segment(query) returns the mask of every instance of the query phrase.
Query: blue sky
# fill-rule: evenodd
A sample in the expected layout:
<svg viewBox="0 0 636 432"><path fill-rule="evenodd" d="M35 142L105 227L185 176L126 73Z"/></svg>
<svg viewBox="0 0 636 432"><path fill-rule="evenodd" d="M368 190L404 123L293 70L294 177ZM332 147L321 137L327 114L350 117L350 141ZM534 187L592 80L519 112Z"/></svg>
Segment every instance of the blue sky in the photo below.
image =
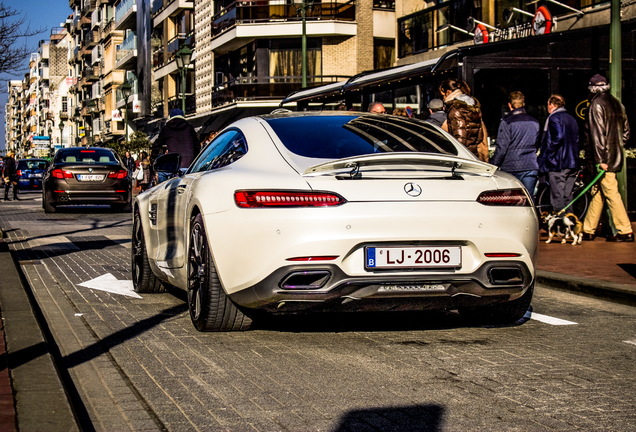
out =
<svg viewBox="0 0 636 432"><path fill-rule="evenodd" d="M32 52L37 51L38 41L49 38L51 28L60 26L71 12L68 0L0 0L6 6L21 12L26 19L25 23L31 30L44 29L45 31L37 35L26 40L27 48ZM14 77L2 76L0 83L2 90L0 94L0 105L2 108L2 114L0 118L0 149L4 149L5 145L4 110L7 101L6 94L6 79L21 79L22 76ZM28 58L25 58L24 62L25 72L28 67Z"/></svg>

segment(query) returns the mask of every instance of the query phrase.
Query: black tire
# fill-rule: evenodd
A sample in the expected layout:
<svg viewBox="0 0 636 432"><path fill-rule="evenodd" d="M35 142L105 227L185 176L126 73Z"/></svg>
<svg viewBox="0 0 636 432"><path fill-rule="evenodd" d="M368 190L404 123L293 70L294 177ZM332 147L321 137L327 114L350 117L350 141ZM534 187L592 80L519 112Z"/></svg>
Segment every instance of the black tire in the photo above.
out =
<svg viewBox="0 0 636 432"><path fill-rule="evenodd" d="M46 196L43 196L42 205L45 213L55 213L56 211L56 207L50 204L48 200L47 201Z"/></svg>
<svg viewBox="0 0 636 432"><path fill-rule="evenodd" d="M190 239L188 250L188 286L187 297L191 320L196 329L200 331L239 331L248 330L253 321L241 311L230 299L226 294L219 280L211 255L202 217L200 214L192 219Z"/></svg>
<svg viewBox="0 0 636 432"><path fill-rule="evenodd" d="M462 317L472 322L480 322L491 324L512 324L522 319L530 307L533 295L534 285L531 285L522 297L515 300L486 306L460 308L459 311Z"/></svg>
<svg viewBox="0 0 636 432"><path fill-rule="evenodd" d="M132 204L130 203L126 203L128 204L119 205L117 208L120 212L125 213L130 213L132 210Z"/></svg>
<svg viewBox="0 0 636 432"><path fill-rule="evenodd" d="M166 291L164 286L158 278L153 273L148 261L147 249L146 249L143 229L141 221L141 216L137 210L134 215L133 224L132 244L131 253L131 269L134 291L140 293L160 293Z"/></svg>

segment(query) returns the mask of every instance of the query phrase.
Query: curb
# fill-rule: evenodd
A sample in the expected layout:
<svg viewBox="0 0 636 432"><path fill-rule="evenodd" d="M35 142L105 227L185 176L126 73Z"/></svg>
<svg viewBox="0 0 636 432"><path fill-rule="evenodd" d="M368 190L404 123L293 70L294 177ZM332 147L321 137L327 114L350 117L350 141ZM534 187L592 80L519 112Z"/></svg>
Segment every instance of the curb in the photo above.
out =
<svg viewBox="0 0 636 432"><path fill-rule="evenodd" d="M4 323L8 370L14 397L17 430L80 431L75 415L56 367L54 358L30 298L30 292L26 288L20 271L0 230L0 268L4 269L0 282L0 306Z"/></svg>
<svg viewBox="0 0 636 432"><path fill-rule="evenodd" d="M564 275L564 274L538 270L536 273L536 283L550 288L575 292L602 298L607 298L626 303L636 305L636 285L620 284L601 280Z"/></svg>

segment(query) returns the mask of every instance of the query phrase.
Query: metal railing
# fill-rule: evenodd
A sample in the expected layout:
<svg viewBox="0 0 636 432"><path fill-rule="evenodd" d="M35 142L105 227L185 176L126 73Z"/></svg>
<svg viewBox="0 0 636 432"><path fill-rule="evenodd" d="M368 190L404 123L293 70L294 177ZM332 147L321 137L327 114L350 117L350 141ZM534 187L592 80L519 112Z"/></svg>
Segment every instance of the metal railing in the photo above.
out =
<svg viewBox="0 0 636 432"><path fill-rule="evenodd" d="M136 5L136 1L134 0L123 0L116 6L115 15L115 22L119 22L121 18L125 16L128 11L132 9Z"/></svg>
<svg viewBox="0 0 636 432"><path fill-rule="evenodd" d="M213 88L212 95L212 105L216 107L238 101L274 99L282 99L292 92L301 89L302 76L263 76L261 77L240 77L217 85ZM315 76L308 76L307 79L310 86L317 86L345 80L349 76L325 75L319 75Z"/></svg>
<svg viewBox="0 0 636 432"><path fill-rule="evenodd" d="M299 8L293 4L277 4L263 5L261 1L250 0L232 3L213 17L212 36L216 36L237 24L250 23L261 23L287 21L301 21ZM329 2L316 4L306 11L306 21L325 20L355 21L355 0L344 3Z"/></svg>

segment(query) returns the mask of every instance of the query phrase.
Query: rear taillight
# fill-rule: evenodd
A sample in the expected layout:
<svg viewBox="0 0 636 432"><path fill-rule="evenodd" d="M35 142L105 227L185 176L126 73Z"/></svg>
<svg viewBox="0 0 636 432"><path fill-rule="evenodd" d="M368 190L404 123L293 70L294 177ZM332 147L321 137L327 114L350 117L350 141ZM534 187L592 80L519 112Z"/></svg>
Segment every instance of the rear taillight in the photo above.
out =
<svg viewBox="0 0 636 432"><path fill-rule="evenodd" d="M22 170L17 170L17 176L20 177L22 176Z"/></svg>
<svg viewBox="0 0 636 432"><path fill-rule="evenodd" d="M524 190L520 189L508 189L504 190L498 190L482 192L477 199L478 202L484 205L493 206L530 206L530 201L528 196Z"/></svg>
<svg viewBox="0 0 636 432"><path fill-rule="evenodd" d="M73 178L73 174L71 172L63 170L58 168L51 171L51 175L55 178L63 179L66 178Z"/></svg>
<svg viewBox="0 0 636 432"><path fill-rule="evenodd" d="M120 170L116 172L110 172L107 177L110 178L123 179L127 177L128 175L128 171L126 170Z"/></svg>
<svg viewBox="0 0 636 432"><path fill-rule="evenodd" d="M307 192L285 191L236 191L234 195L235 201L238 206L242 208L284 207L310 207L335 206L343 204L347 201L337 194L324 192Z"/></svg>

